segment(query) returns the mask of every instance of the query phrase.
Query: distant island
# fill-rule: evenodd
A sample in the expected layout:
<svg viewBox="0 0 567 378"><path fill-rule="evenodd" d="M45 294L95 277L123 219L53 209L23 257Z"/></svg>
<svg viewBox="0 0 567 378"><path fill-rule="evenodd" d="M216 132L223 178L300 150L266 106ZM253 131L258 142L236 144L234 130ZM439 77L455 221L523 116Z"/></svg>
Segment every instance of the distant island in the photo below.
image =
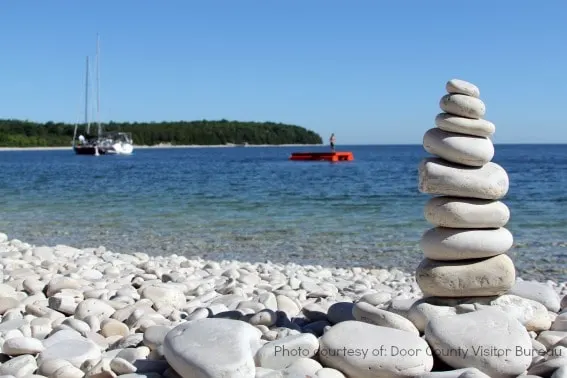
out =
<svg viewBox="0 0 567 378"><path fill-rule="evenodd" d="M220 120L183 121L175 122L149 122L119 123L113 122L101 124L104 131L119 131L132 133L134 144L151 146L167 144L174 145L239 145L243 144L258 145L309 144L322 144L321 135L300 126L269 122L247 122ZM75 125L51 122L41 123L10 119L0 119L0 147L62 147L71 146ZM85 124L79 124L78 133L85 133ZM91 124L91 134L97 130L96 124Z"/></svg>

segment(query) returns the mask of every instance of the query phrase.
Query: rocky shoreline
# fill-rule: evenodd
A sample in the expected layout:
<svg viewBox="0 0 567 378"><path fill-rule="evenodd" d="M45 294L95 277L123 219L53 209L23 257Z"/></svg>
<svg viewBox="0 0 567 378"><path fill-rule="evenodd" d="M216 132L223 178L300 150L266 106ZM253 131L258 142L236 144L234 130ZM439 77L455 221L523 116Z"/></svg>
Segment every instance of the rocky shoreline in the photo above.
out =
<svg viewBox="0 0 567 378"><path fill-rule="evenodd" d="M294 264L253 264L244 262L192 260L181 256L151 257L144 253L118 254L104 248L78 249L67 246L33 246L0 233L0 260L3 282L0 286L0 344L2 348L0 375L19 378L37 376L64 378L99 377L260 377L512 377L525 372L542 377L564 377L567 370L567 310L567 283L517 281L509 293L496 297L425 300L412 274L395 269L332 269ZM483 374L476 366L501 367L500 373Z"/></svg>
<svg viewBox="0 0 567 378"><path fill-rule="evenodd" d="M516 277L516 268L507 254L514 236L505 228L511 213L501 200L508 191L508 176L504 168L490 162L495 152L490 137L496 126L482 119L486 110L477 87L461 80L450 80L439 104L444 112L436 118L437 127L424 134L424 149L438 157L424 159L419 168L419 191L436 196L427 203L424 216L434 227L423 234L420 245L425 256L413 275L396 269L326 268L319 266L192 259L177 255L152 257L144 253L118 254L103 247L82 249L65 246L34 246L0 233L0 262L2 277L0 288L0 377L28 378L139 378L144 377L163 378L368 378L391 377L458 378L567 377L567 283L525 281Z"/></svg>

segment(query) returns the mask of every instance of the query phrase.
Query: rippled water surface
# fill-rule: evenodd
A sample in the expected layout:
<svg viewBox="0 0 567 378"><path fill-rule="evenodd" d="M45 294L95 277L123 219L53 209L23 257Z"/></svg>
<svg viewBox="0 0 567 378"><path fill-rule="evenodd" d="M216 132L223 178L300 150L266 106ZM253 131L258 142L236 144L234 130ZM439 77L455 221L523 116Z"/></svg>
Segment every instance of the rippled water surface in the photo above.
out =
<svg viewBox="0 0 567 378"><path fill-rule="evenodd" d="M299 262L334 266L397 267L413 270L422 257L418 244L421 234L430 227L423 218L423 207L428 197L417 191L417 165L426 154L420 146L340 146L344 150L353 151L356 161L336 164L321 162L293 162L286 160L292 151L325 150L325 147L139 149L131 156L75 156L72 151L20 151L0 152L0 229L11 237L35 244L66 244L82 247L104 246L118 252L144 251L150 254L180 254L218 259L226 258L256 261ZM516 245L510 253L522 277L564 280L567 269L566 257L567 207L567 146L534 145L526 146L497 145L495 160L507 170L510 178L510 190L504 201L510 208L512 217L508 227L515 236Z"/></svg>

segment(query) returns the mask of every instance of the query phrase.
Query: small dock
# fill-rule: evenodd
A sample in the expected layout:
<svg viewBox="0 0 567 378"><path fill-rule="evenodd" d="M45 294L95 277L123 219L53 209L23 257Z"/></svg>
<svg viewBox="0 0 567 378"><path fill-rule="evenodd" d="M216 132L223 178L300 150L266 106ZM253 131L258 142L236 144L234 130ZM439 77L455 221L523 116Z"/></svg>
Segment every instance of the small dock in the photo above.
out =
<svg viewBox="0 0 567 378"><path fill-rule="evenodd" d="M300 152L296 153L292 153L288 160L301 161L328 161L332 162L345 161L353 161L354 159L352 152Z"/></svg>

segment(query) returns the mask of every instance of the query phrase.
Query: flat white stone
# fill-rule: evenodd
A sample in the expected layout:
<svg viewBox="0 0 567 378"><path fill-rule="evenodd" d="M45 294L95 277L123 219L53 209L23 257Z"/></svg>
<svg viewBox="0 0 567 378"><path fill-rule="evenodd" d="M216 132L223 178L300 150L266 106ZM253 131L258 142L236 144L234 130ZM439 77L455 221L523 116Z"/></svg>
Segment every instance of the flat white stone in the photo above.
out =
<svg viewBox="0 0 567 378"><path fill-rule="evenodd" d="M446 91L450 94L461 94L478 98L480 97L480 91L478 87L472 83L464 80L458 79L450 79L446 84Z"/></svg>
<svg viewBox="0 0 567 378"><path fill-rule="evenodd" d="M361 378L388 377L401 377L416 376L431 371L433 364L433 360L427 344L423 339L412 333L392 328L378 326L358 321L344 321L330 328L320 339L319 359L324 366L334 368L342 372L345 376Z"/></svg>
<svg viewBox="0 0 567 378"><path fill-rule="evenodd" d="M515 268L511 259L505 254L483 259L452 261L438 261L424 258L416 270L416 281L423 293L428 296L451 297L468 297L501 295L508 291L513 285L515 281Z"/></svg>
<svg viewBox="0 0 567 378"><path fill-rule="evenodd" d="M485 228L497 228L505 226L508 222L510 218L510 211L506 204L500 201L481 199L444 196L431 198L425 205L424 214L427 221L432 224L439 227L460 228L474 229Z"/></svg>
<svg viewBox="0 0 567 378"><path fill-rule="evenodd" d="M2 352L7 355L14 356L25 354L36 354L41 352L45 349L43 344L40 340L30 337L17 337L15 338L7 339L2 346Z"/></svg>
<svg viewBox="0 0 567 378"><path fill-rule="evenodd" d="M343 374L338 370L331 368L323 368L317 371L316 370L315 377L313 378L345 378L344 374Z"/></svg>
<svg viewBox="0 0 567 378"><path fill-rule="evenodd" d="M435 195L476 198L483 199L499 200L507 194L509 187L509 181L507 173L500 165L490 162L479 168L468 167L447 162L439 158L424 158L419 165L419 183L418 188L420 192Z"/></svg>
<svg viewBox="0 0 567 378"><path fill-rule="evenodd" d="M443 112L438 114L435 119L435 124L438 128L449 132L453 132L467 135L483 137L490 137L494 134L496 127L493 123L485 119L473 119L464 117L460 117L452 114Z"/></svg>
<svg viewBox="0 0 567 378"><path fill-rule="evenodd" d="M440 108L445 112L458 116L474 119L481 119L485 115L486 107L483 101L478 98L461 94L447 94L442 97L439 104Z"/></svg>
<svg viewBox="0 0 567 378"><path fill-rule="evenodd" d="M549 311L556 312L560 311L560 301L559 296L553 288L543 283L532 281L517 280L513 287L511 288L509 293L528 299L537 301L543 304Z"/></svg>
<svg viewBox="0 0 567 378"><path fill-rule="evenodd" d="M531 355L520 351L530 351L532 347L530 335L519 321L502 311L495 309L487 309L464 314L431 319L425 330L425 338L439 358L453 368L476 368L493 378L515 377L522 374L531 364Z"/></svg>
<svg viewBox="0 0 567 378"><path fill-rule="evenodd" d="M37 364L34 356L30 355L22 355L13 358L5 362L0 365L0 375L8 376L12 376L16 378L23 378L32 374L37 370Z"/></svg>
<svg viewBox="0 0 567 378"><path fill-rule="evenodd" d="M278 370L285 368L301 357L310 358L315 355L319 347L319 341L312 333L303 333L296 335L292 335L266 343L258 350L255 356L256 366Z"/></svg>
<svg viewBox="0 0 567 378"><path fill-rule="evenodd" d="M488 375L475 368L463 368L455 370L445 371L432 372L420 375L418 378L491 378Z"/></svg>
<svg viewBox="0 0 567 378"><path fill-rule="evenodd" d="M159 285L155 285L149 286L143 289L141 293L141 297L150 299L153 303L158 304L165 304L173 306L175 308L181 308L186 302L185 295L181 291L174 287L167 287L169 285L161 284Z"/></svg>
<svg viewBox="0 0 567 378"><path fill-rule="evenodd" d="M440 227L436 227L428 230L422 235L420 242L420 246L426 258L437 260L445 260L447 261L473 259L490 257L506 253L513 245L513 236L507 229L503 227L496 229L463 229Z"/></svg>
<svg viewBox="0 0 567 378"><path fill-rule="evenodd" d="M242 321L226 319L206 318L183 323L171 330L165 338L163 346L164 355L168 363L184 378L216 378L220 377L253 378L255 373L254 355L260 347L260 338L262 334L256 327Z"/></svg>
<svg viewBox="0 0 567 378"><path fill-rule="evenodd" d="M419 331L411 321L402 316L376 307L366 302L359 302L355 304L352 312L355 319L359 321L379 326L393 328L403 330L419 336Z"/></svg>
<svg viewBox="0 0 567 378"><path fill-rule="evenodd" d="M510 316L515 317L521 324L525 326L528 331L541 331L550 330L551 322L547 309L541 303L514 295L502 295L490 302L491 306L499 308Z"/></svg>
<svg viewBox="0 0 567 378"><path fill-rule="evenodd" d="M114 314L115 310L114 308L104 301L98 299L91 298L81 301L77 306L74 315L76 319L83 320L90 315L95 316L101 321L108 318Z"/></svg>
<svg viewBox="0 0 567 378"><path fill-rule="evenodd" d="M466 135L443 130L439 128L431 128L424 134L423 141L423 147L429 153L435 155L448 161L469 166L478 167L482 166L491 161L494 156L495 151L492 141L486 137Z"/></svg>
<svg viewBox="0 0 567 378"><path fill-rule="evenodd" d="M94 342L87 340L70 339L68 340L63 340L48 347L40 353L37 360L39 365L43 362L52 359L60 359L68 361L74 366L78 368L87 360L98 359L101 357L101 349Z"/></svg>

